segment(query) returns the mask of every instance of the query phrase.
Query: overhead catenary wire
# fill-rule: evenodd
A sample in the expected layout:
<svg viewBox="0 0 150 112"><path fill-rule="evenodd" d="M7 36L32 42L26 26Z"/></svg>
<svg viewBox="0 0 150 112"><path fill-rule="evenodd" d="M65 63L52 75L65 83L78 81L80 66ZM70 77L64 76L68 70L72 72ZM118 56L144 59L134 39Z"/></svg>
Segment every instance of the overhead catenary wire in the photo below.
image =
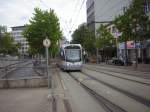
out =
<svg viewBox="0 0 150 112"><path fill-rule="evenodd" d="M71 17L70 17L69 22L70 25L68 27L68 24L66 23L66 21L64 21L64 24L62 24L63 28L65 30L65 32L68 32L67 36L71 34L72 29L73 29L74 25L76 24L78 18L77 17L79 16L81 10L86 0L83 0L79 8L79 10L78 10L78 7L81 0L77 0ZM41 4L43 4L44 6L48 8L48 5L44 3L44 1L42 0L39 1ZM64 17L61 15L61 17ZM76 12L78 12L76 13ZM75 15L75 14L77 14ZM71 24L72 24L72 25ZM69 27L70 26L70 27Z"/></svg>
<svg viewBox="0 0 150 112"><path fill-rule="evenodd" d="M71 23L74 15L77 9L77 7L79 3L80 0L77 0L75 5L74 10L71 17L70 18L69 22Z"/></svg>
<svg viewBox="0 0 150 112"><path fill-rule="evenodd" d="M69 35L69 32L70 32L71 28L70 25L67 24L69 22L71 24L72 20L73 20L75 13L77 9L77 6L78 6L80 0L77 0L73 11L69 21L68 22L66 21L65 20L63 21L64 22L64 25L63 25L65 27L65 31L67 31ZM61 13L61 17L63 17ZM68 29L66 30L66 29ZM68 31L67 30L68 30Z"/></svg>
<svg viewBox="0 0 150 112"><path fill-rule="evenodd" d="M62 22L65 23L60 25L62 25L62 29L64 29L67 34L68 31L67 37L69 34L70 28L68 26L65 21ZM43 0L38 1L47 8L48 8L50 7L46 4L45 4ZM61 13L60 12L61 19L63 17Z"/></svg>
<svg viewBox="0 0 150 112"><path fill-rule="evenodd" d="M75 21L73 21L73 24L70 31L72 31L73 28L76 22L78 21L78 17L82 8L83 8L83 6L86 0L83 0L77 14L75 18Z"/></svg>

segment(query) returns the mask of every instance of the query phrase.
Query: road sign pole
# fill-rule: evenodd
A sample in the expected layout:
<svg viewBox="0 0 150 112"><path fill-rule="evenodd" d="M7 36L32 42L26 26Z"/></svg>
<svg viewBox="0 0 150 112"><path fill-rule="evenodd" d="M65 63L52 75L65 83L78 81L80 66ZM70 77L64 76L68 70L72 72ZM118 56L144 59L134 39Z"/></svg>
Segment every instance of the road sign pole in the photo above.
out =
<svg viewBox="0 0 150 112"><path fill-rule="evenodd" d="M46 73L48 74L46 74L48 78L48 88L51 88L51 76L49 72L49 54L48 49L50 45L51 44L49 39L46 38L43 42L44 47L45 45L46 57Z"/></svg>
<svg viewBox="0 0 150 112"><path fill-rule="evenodd" d="M44 47L46 48L46 68L48 79L48 88L51 88L51 79L50 76L51 78L49 71L49 58L48 47Z"/></svg>

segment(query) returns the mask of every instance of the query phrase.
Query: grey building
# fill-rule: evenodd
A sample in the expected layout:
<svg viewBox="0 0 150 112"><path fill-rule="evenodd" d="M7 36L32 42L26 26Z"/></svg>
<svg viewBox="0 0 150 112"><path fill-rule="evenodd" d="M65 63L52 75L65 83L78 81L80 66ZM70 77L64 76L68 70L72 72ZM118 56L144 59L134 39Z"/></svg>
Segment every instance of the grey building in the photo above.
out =
<svg viewBox="0 0 150 112"><path fill-rule="evenodd" d="M87 5L87 24L90 29L95 32L96 35L96 31L100 25L99 21L100 22L106 22L106 23L110 21L113 21L117 15L118 16L119 14L123 14L123 11L128 7L132 0L87 0L86 7ZM148 15L150 15L150 0L143 0L143 4L145 12L147 12Z"/></svg>
<svg viewBox="0 0 150 112"><path fill-rule="evenodd" d="M14 26L16 27L12 27L12 32L11 32L13 37L15 41L15 42L20 44L20 48L18 49L20 54L23 55L28 55L28 52L29 46L27 41L26 38L23 37L22 33L25 27L26 26Z"/></svg>
<svg viewBox="0 0 150 112"><path fill-rule="evenodd" d="M129 6L132 1L133 0L87 0L86 7L87 5L87 25L95 34L96 36L96 30L99 28L100 24L108 24L109 22L114 20L116 16L123 14L123 13ZM141 54L140 49L138 51L138 57L142 57L142 56L149 60L150 63L150 43L147 39L145 43L147 43L143 49L145 50L145 54ZM143 6L144 10L150 18L150 0L143 0ZM117 33L113 24L109 24L108 29L114 36L114 38ZM134 51L136 51L132 48L129 48L128 53L129 57L134 58L133 56L135 56ZM125 56L123 55L122 55L123 57Z"/></svg>

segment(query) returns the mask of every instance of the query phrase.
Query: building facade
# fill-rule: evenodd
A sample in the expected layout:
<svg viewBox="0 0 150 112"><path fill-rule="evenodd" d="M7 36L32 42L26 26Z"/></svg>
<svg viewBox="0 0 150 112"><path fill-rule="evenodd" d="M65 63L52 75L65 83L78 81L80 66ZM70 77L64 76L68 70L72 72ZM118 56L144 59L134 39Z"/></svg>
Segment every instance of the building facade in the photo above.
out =
<svg viewBox="0 0 150 112"><path fill-rule="evenodd" d="M122 53L119 51L124 51L124 48L122 47L123 43L117 43L117 38L121 35L115 27L111 22L112 21L119 15L123 14L124 11L128 8L132 1L133 0L87 0L86 7L87 5L87 25L95 34L96 36L96 32L100 25L103 24L107 24L108 27L107 28L114 37L115 39L116 37L116 46L119 50L117 54L119 56L120 53L122 58L126 57L123 55L126 53L122 52ZM144 53L146 54L140 54L143 53L139 51L141 51L141 48L138 48L138 58L144 58L150 62L150 44L149 40L146 40L143 45L144 47L142 48ZM149 17L150 17L150 0L143 0L143 6L144 10ZM134 60L135 58L135 51L133 46L133 48L129 47L128 49L128 53L129 59L131 56L131 60ZM128 43L132 44L134 43L129 41Z"/></svg>
<svg viewBox="0 0 150 112"><path fill-rule="evenodd" d="M96 31L99 27L102 21L103 24L104 23L109 23L109 22L114 20L115 18L116 17L124 12L131 2L133 0L87 0L86 6L87 8L87 24L90 29L96 34ZM143 0L143 6L146 13L150 16L150 0Z"/></svg>
<svg viewBox="0 0 150 112"><path fill-rule="evenodd" d="M89 28L96 33L96 31L99 27L101 23L99 22L103 22L106 23L114 20L116 16L119 16L117 15L122 14L126 7L129 6L130 0L87 0L86 7L87 5L87 23Z"/></svg>
<svg viewBox="0 0 150 112"><path fill-rule="evenodd" d="M21 46L20 47L18 50L20 54L20 55L24 56L28 55L28 52L29 46L27 41L26 38L23 37L22 33L25 27L26 26L14 26L16 27L12 27L12 35L16 43L17 43Z"/></svg>

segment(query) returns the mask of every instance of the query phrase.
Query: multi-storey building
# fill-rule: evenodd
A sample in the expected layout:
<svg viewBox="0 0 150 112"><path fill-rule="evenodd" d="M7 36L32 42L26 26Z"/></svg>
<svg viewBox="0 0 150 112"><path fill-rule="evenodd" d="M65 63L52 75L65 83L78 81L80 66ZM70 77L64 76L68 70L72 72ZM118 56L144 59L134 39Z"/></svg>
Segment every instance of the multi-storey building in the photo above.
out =
<svg viewBox="0 0 150 112"><path fill-rule="evenodd" d="M16 43L18 43L20 46L19 50L18 48L20 54L23 55L28 55L28 50L29 46L27 41L26 38L24 38L22 33L25 27L26 26L14 26L16 27L12 27L12 35Z"/></svg>
<svg viewBox="0 0 150 112"><path fill-rule="evenodd" d="M101 23L108 23L114 20L116 16L121 15L119 14L123 14L124 10L128 7L132 0L87 0L86 7L87 5L87 24L90 29L95 32L96 35L96 31L99 27ZM144 0L143 2L143 6L146 13L150 16L150 0Z"/></svg>
<svg viewBox="0 0 150 112"><path fill-rule="evenodd" d="M87 25L95 34L96 36L96 31L99 27L102 24L108 24L108 26L108 30L111 31L109 32L115 36L113 37L117 37L121 35L121 33L118 33L118 31L113 24L109 24L107 23L109 23L114 20L116 16L123 14L123 13L129 6L132 1L133 0L87 0L87 4L86 2L87 8ZM142 55L145 56L146 59L149 59L149 63L150 61L150 41L148 40L147 39L144 45L143 50L144 52L145 50L145 54L142 54L141 53L139 49L138 56L138 57L142 57ZM149 17L150 17L150 0L143 0L143 6L144 10ZM134 48L129 47L128 53L129 57L133 58L135 52ZM125 48L121 47L123 44L120 43L121 51L123 49L124 52L124 49ZM127 42L131 44L133 44L133 42L131 41ZM123 55L122 55L123 57L125 56ZM126 53L122 53L124 54Z"/></svg>

